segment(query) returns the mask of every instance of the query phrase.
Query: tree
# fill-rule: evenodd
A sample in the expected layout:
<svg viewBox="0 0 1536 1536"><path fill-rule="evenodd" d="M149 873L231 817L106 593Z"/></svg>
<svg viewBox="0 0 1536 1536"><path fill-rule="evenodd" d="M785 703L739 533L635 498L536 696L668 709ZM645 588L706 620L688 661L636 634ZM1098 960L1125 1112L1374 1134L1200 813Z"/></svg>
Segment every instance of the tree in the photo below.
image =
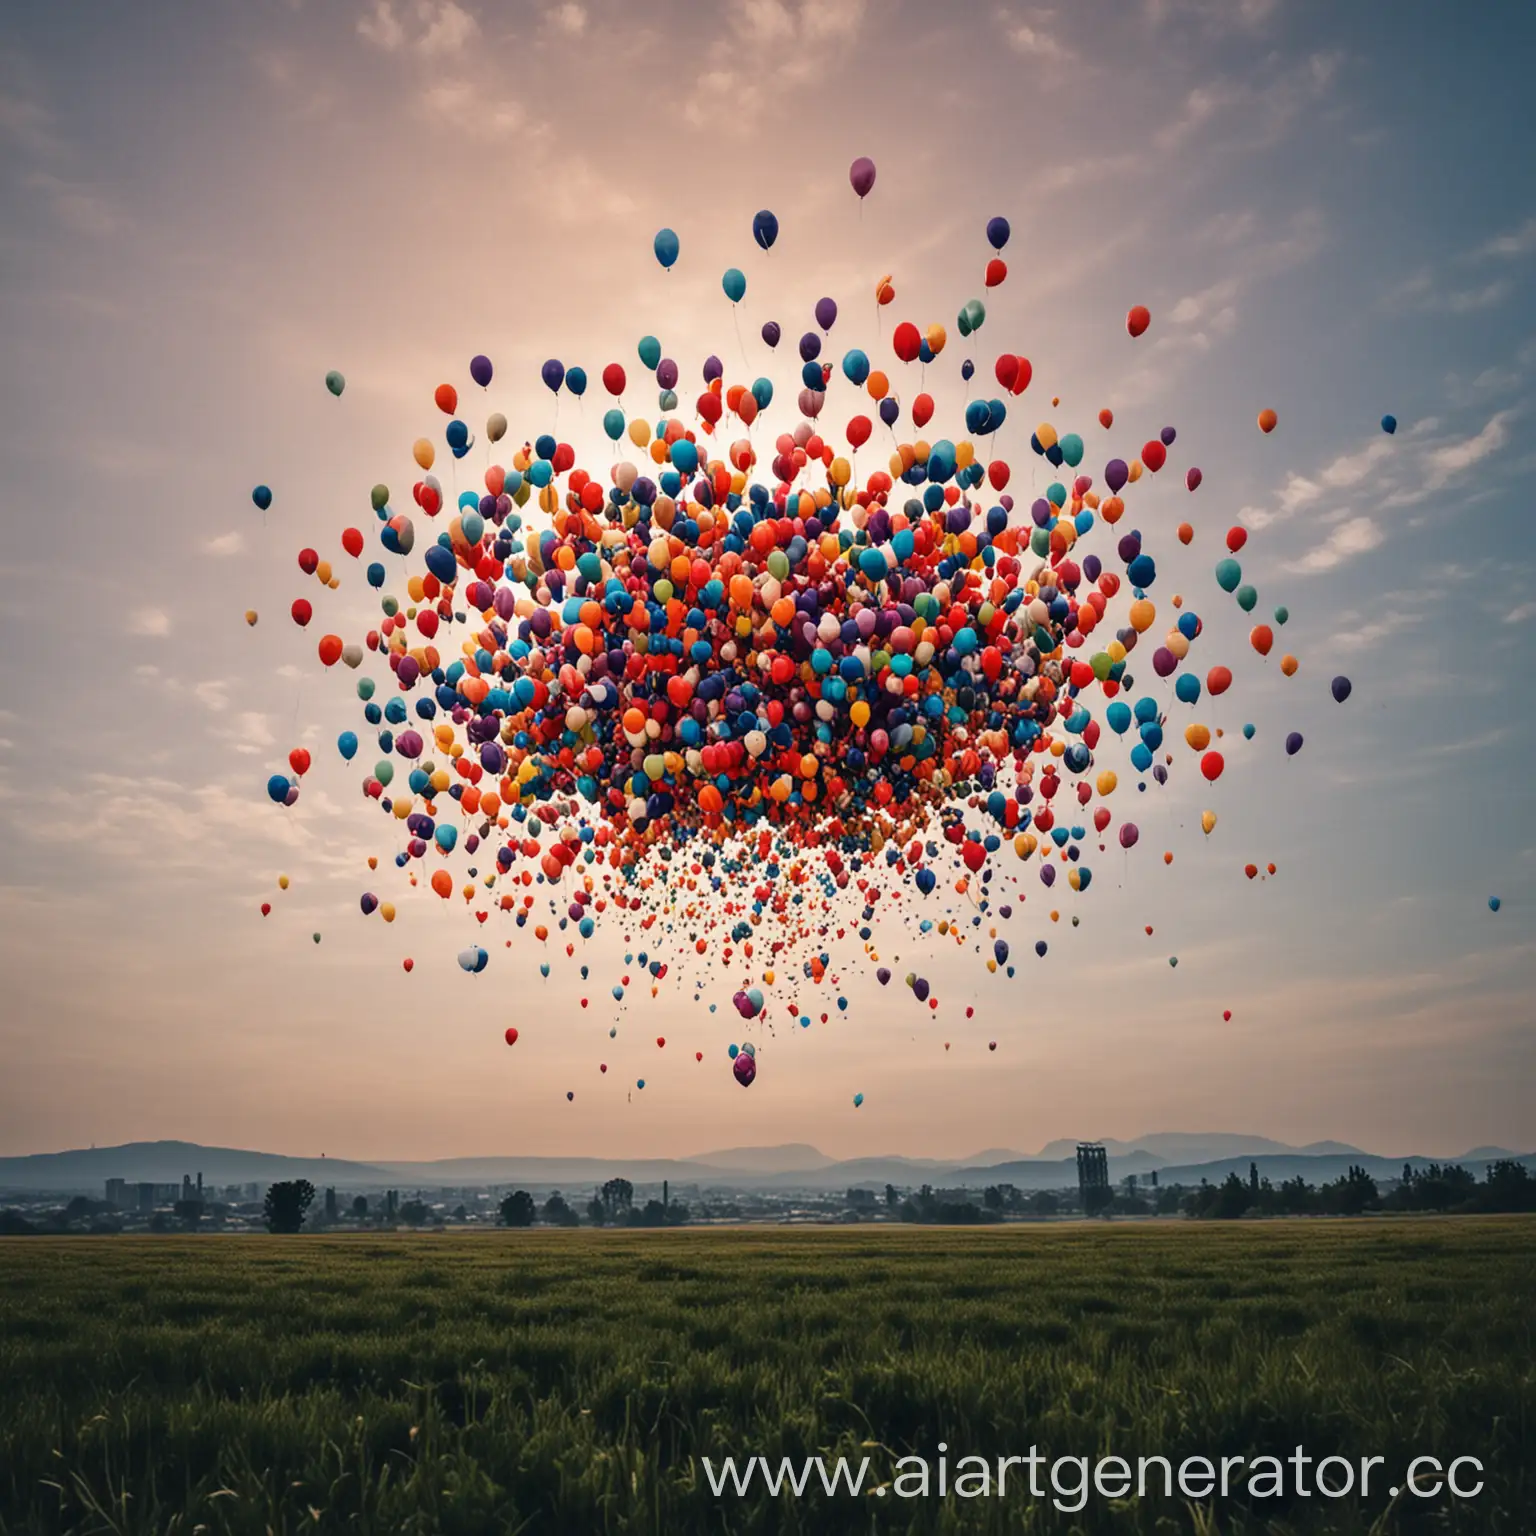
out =
<svg viewBox="0 0 1536 1536"><path fill-rule="evenodd" d="M601 1199L606 1209L612 1214L628 1210L633 1205L633 1184L625 1178L617 1177L609 1180L601 1187Z"/></svg>
<svg viewBox="0 0 1536 1536"><path fill-rule="evenodd" d="M398 1213L400 1220L413 1227L425 1225L431 1218L431 1212L428 1206L418 1199L410 1199L401 1205Z"/></svg>
<svg viewBox="0 0 1536 1536"><path fill-rule="evenodd" d="M884 1193L886 1208L894 1210L900 1203L900 1197L894 1185L887 1183Z"/></svg>
<svg viewBox="0 0 1536 1536"><path fill-rule="evenodd" d="M276 1182L268 1188L264 1201L264 1220L269 1232L277 1234L292 1234L300 1231L316 1193L314 1186L306 1179Z"/></svg>
<svg viewBox="0 0 1536 1536"><path fill-rule="evenodd" d="M556 1190L545 1202L542 1213L543 1219L547 1224L567 1227L579 1225L579 1218L560 1193Z"/></svg>
<svg viewBox="0 0 1536 1536"><path fill-rule="evenodd" d="M352 1215L359 1220L366 1219L369 1213L368 1203L366 1197L359 1194L352 1202Z"/></svg>
<svg viewBox="0 0 1536 1536"><path fill-rule="evenodd" d="M536 1207L532 1196L526 1191L519 1190L508 1195L500 1202L499 1213L501 1222L504 1226L523 1228L532 1226L536 1215Z"/></svg>
<svg viewBox="0 0 1536 1536"><path fill-rule="evenodd" d="M595 1226L601 1226L605 1224L608 1217L607 1209L599 1197L594 1196L587 1206L588 1220Z"/></svg>
<svg viewBox="0 0 1536 1536"><path fill-rule="evenodd" d="M1004 1208L1004 1197L1001 1189L997 1186L990 1186L984 1190L984 1202L988 1210L999 1212Z"/></svg>
<svg viewBox="0 0 1536 1536"><path fill-rule="evenodd" d="M1029 1208L1034 1215L1045 1216L1055 1215L1059 1211L1060 1203L1056 1195L1048 1191L1039 1191L1030 1197Z"/></svg>
<svg viewBox="0 0 1536 1536"><path fill-rule="evenodd" d="M175 1202L173 1209L174 1216L190 1229L195 1229L199 1224L204 1213L204 1202L197 1199L186 1199Z"/></svg>

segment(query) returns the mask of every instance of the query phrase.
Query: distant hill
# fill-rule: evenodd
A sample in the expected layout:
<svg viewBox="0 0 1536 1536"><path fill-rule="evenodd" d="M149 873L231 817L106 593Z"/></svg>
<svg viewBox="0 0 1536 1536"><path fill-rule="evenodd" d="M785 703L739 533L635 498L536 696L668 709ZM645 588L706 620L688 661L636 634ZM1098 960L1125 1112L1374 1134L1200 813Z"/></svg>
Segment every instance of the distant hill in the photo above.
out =
<svg viewBox="0 0 1536 1536"><path fill-rule="evenodd" d="M682 1159L492 1156L420 1161L370 1161L294 1156L162 1140L0 1159L0 1192L100 1194L107 1178L170 1184L200 1172L212 1187L296 1178L347 1189L491 1186L581 1191L619 1175L639 1186L715 1189L836 1192L851 1187L881 1189L885 1184L975 1189L1004 1182L1029 1191L1076 1185L1076 1142L1053 1142L1044 1151L1062 1154L1028 1159L1006 1151L986 1152L966 1162L885 1155L835 1161L808 1144L727 1149ZM1160 1184L1218 1182L1234 1171L1246 1179L1251 1162L1274 1183L1300 1175L1315 1185L1340 1176L1355 1162L1380 1178L1397 1178L1405 1161L1420 1169L1431 1161L1458 1162L1478 1171L1491 1160L1517 1157L1536 1170L1536 1154L1522 1156L1500 1148L1480 1147L1459 1158L1381 1157L1332 1141L1295 1149L1259 1136L1162 1134L1132 1142L1106 1141L1111 1180L1158 1171ZM1206 1155L1177 1157L1192 1150Z"/></svg>
<svg viewBox="0 0 1536 1536"><path fill-rule="evenodd" d="M747 1172L799 1172L829 1167L835 1161L808 1144L787 1144L778 1146L734 1148L693 1155L685 1159L687 1163L704 1165L713 1169L723 1169Z"/></svg>

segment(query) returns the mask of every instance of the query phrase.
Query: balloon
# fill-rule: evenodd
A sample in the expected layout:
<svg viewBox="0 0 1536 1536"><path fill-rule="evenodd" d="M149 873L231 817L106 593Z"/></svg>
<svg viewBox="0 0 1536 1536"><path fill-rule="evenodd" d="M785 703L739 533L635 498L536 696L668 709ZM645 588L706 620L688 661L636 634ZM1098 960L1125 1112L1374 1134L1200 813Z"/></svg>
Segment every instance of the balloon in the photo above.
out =
<svg viewBox="0 0 1536 1536"><path fill-rule="evenodd" d="M782 335L781 328L777 322L769 320L761 329L762 340L771 348L776 348Z"/></svg>
<svg viewBox="0 0 1536 1536"><path fill-rule="evenodd" d="M444 382L438 386L434 394L434 400L440 411L451 417L457 412L457 392L453 385Z"/></svg>
<svg viewBox="0 0 1536 1536"><path fill-rule="evenodd" d="M1258 425L1261 431L1266 434L1271 433L1277 424L1278 418L1274 410L1266 408L1258 414Z"/></svg>
<svg viewBox="0 0 1536 1536"><path fill-rule="evenodd" d="M1286 736L1285 749L1288 756L1294 756L1300 751L1303 745L1303 738L1301 733L1293 731Z"/></svg>
<svg viewBox="0 0 1536 1536"><path fill-rule="evenodd" d="M989 220L986 229L987 239L993 249L1000 251L1005 247L1010 237L1011 232L1009 222L1005 217L997 216Z"/></svg>
<svg viewBox="0 0 1536 1536"><path fill-rule="evenodd" d="M723 290L732 303L737 303L744 297L746 290L746 277L738 268L730 268L723 274L722 285Z"/></svg>
<svg viewBox="0 0 1536 1536"><path fill-rule="evenodd" d="M471 359L469 367L470 374L474 382L483 388L488 387L493 376L493 368L490 359L483 355L477 355Z"/></svg>
<svg viewBox="0 0 1536 1536"><path fill-rule="evenodd" d="M1191 466L1186 475L1186 488L1191 492L1195 491L1202 482L1203 476L1199 468Z"/></svg>
<svg viewBox="0 0 1536 1536"><path fill-rule="evenodd" d="M835 322L837 315L837 305L830 297L823 297L817 301L814 312L816 321L823 331L829 331Z"/></svg>
<svg viewBox="0 0 1536 1536"><path fill-rule="evenodd" d="M862 1106L864 1099L864 1094L858 1091L853 1097L853 1104L856 1109Z"/></svg>
<svg viewBox="0 0 1536 1536"><path fill-rule="evenodd" d="M760 211L753 217L752 230L755 242L765 251L771 249L778 235L779 225L778 218L770 211L765 209Z"/></svg>
<svg viewBox="0 0 1536 1536"><path fill-rule="evenodd" d="M345 387L345 378L338 370L329 370L325 376L325 384L330 393L336 397L341 397Z"/></svg>
<svg viewBox="0 0 1536 1536"><path fill-rule="evenodd" d="M1397 428L1397 420L1395 416L1389 414L1382 416L1380 424L1382 431L1389 435L1394 435Z"/></svg>
<svg viewBox="0 0 1536 1536"><path fill-rule="evenodd" d="M565 369L562 363L557 359L551 358L544 363L541 370L541 378L547 388L553 393L558 393L565 378Z"/></svg>
<svg viewBox="0 0 1536 1536"><path fill-rule="evenodd" d="M1496 913L1500 910L1502 904L1501 899L1497 896L1493 896L1488 899L1488 906L1490 911Z"/></svg>
<svg viewBox="0 0 1536 1536"><path fill-rule="evenodd" d="M662 228L654 237L653 248L657 260L663 268L669 270L677 261L680 249L680 245L677 234L670 228Z"/></svg>
<svg viewBox="0 0 1536 1536"><path fill-rule="evenodd" d="M757 1069L754 1056L745 1052L740 1052L735 1057L732 1070L736 1080L742 1087L749 1087L755 1079Z"/></svg>
<svg viewBox="0 0 1536 1536"><path fill-rule="evenodd" d="M507 1045L511 1046L515 1045L519 1037L519 1030L514 1026L509 1026L506 1030L504 1036Z"/></svg>
<svg viewBox="0 0 1536 1536"><path fill-rule="evenodd" d="M1342 704L1349 698L1352 691L1352 683L1348 677L1340 675L1334 677L1331 684L1332 696L1336 702Z"/></svg>
<svg viewBox="0 0 1536 1536"><path fill-rule="evenodd" d="M265 511L270 507L273 499L273 493L268 486L262 484L256 486L252 492L252 500L259 509Z"/></svg>
<svg viewBox="0 0 1536 1536"><path fill-rule="evenodd" d="M852 162L849 173L850 184L861 201L872 189L876 179L876 168L874 163L869 157L859 157Z"/></svg>
<svg viewBox="0 0 1536 1536"><path fill-rule="evenodd" d="M1142 336L1150 325L1150 312L1145 306L1135 305L1128 311L1126 319L1127 331L1133 339Z"/></svg>

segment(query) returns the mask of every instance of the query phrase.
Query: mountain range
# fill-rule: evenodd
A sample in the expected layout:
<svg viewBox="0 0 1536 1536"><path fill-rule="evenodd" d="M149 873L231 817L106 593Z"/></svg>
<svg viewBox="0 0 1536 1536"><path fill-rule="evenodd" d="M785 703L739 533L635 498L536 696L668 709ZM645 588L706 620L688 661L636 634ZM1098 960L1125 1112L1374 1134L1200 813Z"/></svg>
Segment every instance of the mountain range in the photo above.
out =
<svg viewBox="0 0 1536 1536"><path fill-rule="evenodd" d="M101 1193L107 1178L177 1185L187 1173L213 1187L300 1178L344 1189L525 1185L535 1190L592 1186L619 1175L642 1187L669 1181L680 1191L691 1187L771 1192L826 1191L885 1185L971 1187L1007 1182L1027 1191L1076 1185L1076 1142L1058 1139L1032 1155L995 1147L964 1159L919 1159L892 1155L836 1160L805 1144L722 1149L685 1158L657 1159L537 1156L461 1157L431 1161L353 1160L214 1147L180 1141L160 1141L0 1158L0 1193ZM1129 1141L1105 1140L1112 1180L1157 1173L1162 1184L1218 1182L1234 1170L1246 1177L1251 1162L1274 1183L1300 1175L1313 1184L1332 1180L1357 1163L1377 1177L1397 1177L1404 1164L1459 1162L1475 1169L1498 1158L1518 1158L1536 1171L1536 1155L1483 1146L1454 1159L1378 1155L1332 1140L1297 1147L1258 1136L1224 1133L1158 1133Z"/></svg>

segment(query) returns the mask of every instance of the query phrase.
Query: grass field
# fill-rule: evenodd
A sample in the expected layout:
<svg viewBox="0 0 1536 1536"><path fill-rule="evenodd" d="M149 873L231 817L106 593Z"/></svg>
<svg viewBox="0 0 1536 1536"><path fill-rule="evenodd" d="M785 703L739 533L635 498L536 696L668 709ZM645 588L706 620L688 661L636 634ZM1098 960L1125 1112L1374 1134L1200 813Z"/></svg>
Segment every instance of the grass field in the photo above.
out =
<svg viewBox="0 0 1536 1536"><path fill-rule="evenodd" d="M860 1530L1154 1532L1529 1532L1536 1528L1536 1219L1461 1219L1224 1225L1021 1226L982 1231L875 1229L246 1238L0 1240L0 1531L13 1532L768 1532ZM1416 1455L1480 1457L1488 1486L1476 1501L1357 1498L1102 1501L1068 1515L1020 1490L977 1500L813 1493L714 1497L695 1456L871 1456L871 1487L908 1451L936 1458L942 1440L951 1458L974 1454L1187 1455L1377 1455L1399 1471Z"/></svg>

